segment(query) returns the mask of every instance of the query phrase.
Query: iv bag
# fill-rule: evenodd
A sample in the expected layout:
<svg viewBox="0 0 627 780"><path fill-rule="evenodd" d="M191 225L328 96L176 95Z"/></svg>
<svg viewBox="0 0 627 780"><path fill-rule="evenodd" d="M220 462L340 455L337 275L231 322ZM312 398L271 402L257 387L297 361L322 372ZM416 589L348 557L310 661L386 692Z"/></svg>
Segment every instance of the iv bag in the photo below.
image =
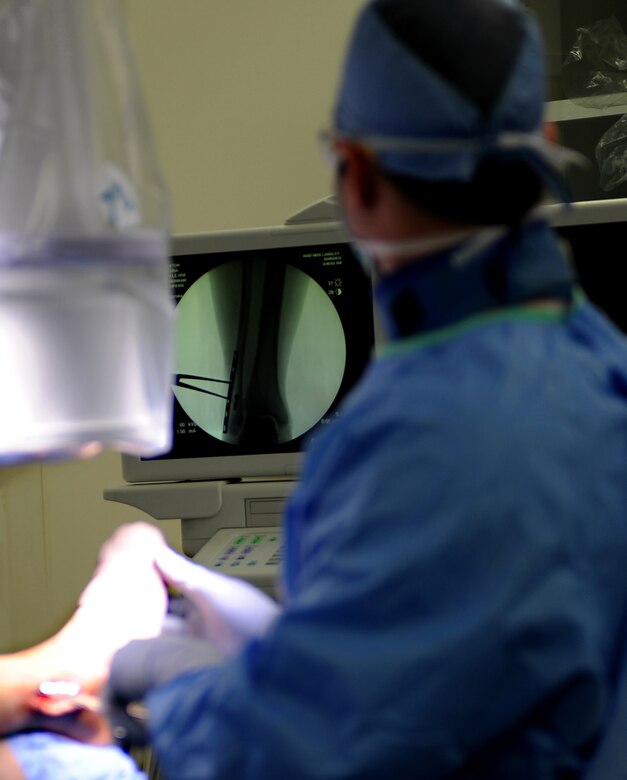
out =
<svg viewBox="0 0 627 780"><path fill-rule="evenodd" d="M171 382L174 308L170 293L168 262L169 210L116 0L0 0L0 463L29 458L86 455L107 447L148 457L168 450L171 439Z"/></svg>

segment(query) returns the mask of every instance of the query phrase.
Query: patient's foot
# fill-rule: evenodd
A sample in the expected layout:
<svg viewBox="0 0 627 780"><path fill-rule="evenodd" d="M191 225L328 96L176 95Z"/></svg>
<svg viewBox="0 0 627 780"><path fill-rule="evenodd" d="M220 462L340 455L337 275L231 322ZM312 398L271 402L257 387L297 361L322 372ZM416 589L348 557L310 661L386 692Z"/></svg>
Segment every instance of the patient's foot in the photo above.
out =
<svg viewBox="0 0 627 780"><path fill-rule="evenodd" d="M161 631L168 604L167 589L155 564L155 558L166 545L163 535L153 526L146 523L138 523L121 527L103 546L95 573L79 599L79 607L72 620L57 637L57 641L62 647L62 652L72 658L72 667L90 690L98 689L98 682L94 677L99 663L101 682L107 677L111 660L115 652L132 640L156 637Z"/></svg>
<svg viewBox="0 0 627 780"><path fill-rule="evenodd" d="M83 692L98 695L107 677L113 655L131 640L154 637L160 633L167 607L167 591L154 565L154 558L165 542L160 532L149 524L139 523L120 528L103 547L95 573L80 598L77 610L65 626L51 638L32 648L10 655L0 657L0 733L25 728L34 712L45 711L48 702L37 695L40 683L46 680L72 680L79 684Z"/></svg>

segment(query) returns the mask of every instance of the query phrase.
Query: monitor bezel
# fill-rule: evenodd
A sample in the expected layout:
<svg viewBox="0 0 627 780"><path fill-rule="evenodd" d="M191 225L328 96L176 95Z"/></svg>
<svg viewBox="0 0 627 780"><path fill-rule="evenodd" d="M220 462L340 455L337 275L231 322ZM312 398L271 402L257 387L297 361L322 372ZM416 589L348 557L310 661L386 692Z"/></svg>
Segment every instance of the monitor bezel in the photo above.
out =
<svg viewBox="0 0 627 780"><path fill-rule="evenodd" d="M302 454L299 450L291 452L264 453L186 458L143 459L127 454L122 454L122 473L125 481L132 484L157 482L182 481L296 478L300 470ZM276 226L173 236L170 255L223 254L242 251L341 244L349 244L350 240L338 221L327 221L322 223Z"/></svg>

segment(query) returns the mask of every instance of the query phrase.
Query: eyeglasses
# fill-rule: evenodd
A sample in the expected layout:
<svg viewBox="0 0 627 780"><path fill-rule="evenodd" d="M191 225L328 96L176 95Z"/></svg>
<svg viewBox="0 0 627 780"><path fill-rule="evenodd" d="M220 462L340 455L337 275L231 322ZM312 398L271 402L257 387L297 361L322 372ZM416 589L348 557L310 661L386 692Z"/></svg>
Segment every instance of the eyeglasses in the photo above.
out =
<svg viewBox="0 0 627 780"><path fill-rule="evenodd" d="M334 169L338 166L340 151L340 146L342 143L351 145L358 148L362 154L371 158L375 157L376 142L371 144L370 139L364 139L345 135L333 129L324 129L318 132L318 142L322 158L328 166Z"/></svg>
<svg viewBox="0 0 627 780"><path fill-rule="evenodd" d="M318 141L319 149L323 162L330 168L335 169L338 164L339 153L337 146L338 140L338 135L333 129L323 129L318 132Z"/></svg>

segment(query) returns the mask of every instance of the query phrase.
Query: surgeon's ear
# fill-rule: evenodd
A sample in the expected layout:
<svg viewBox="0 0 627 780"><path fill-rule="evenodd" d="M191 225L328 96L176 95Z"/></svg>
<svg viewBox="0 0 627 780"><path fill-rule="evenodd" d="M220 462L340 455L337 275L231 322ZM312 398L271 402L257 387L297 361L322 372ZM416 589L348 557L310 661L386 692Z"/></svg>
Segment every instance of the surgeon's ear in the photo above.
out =
<svg viewBox="0 0 627 780"><path fill-rule="evenodd" d="M546 139L552 143L560 144L560 134L558 128L557 123L550 121L545 121L543 124L543 133Z"/></svg>
<svg viewBox="0 0 627 780"><path fill-rule="evenodd" d="M341 180L338 184L342 187L344 198L348 198L354 208L368 210L376 204L378 188L378 172L373 155L367 148L357 142L347 141L340 141L337 146L339 157L338 175Z"/></svg>

